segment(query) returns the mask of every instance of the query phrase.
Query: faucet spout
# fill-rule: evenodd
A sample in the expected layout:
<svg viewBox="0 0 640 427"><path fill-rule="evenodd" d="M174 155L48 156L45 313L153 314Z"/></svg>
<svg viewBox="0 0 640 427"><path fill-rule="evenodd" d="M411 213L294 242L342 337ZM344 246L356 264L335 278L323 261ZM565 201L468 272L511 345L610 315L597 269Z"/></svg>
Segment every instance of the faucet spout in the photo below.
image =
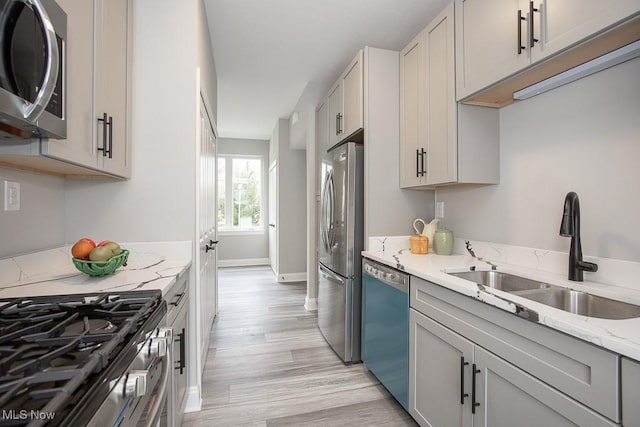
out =
<svg viewBox="0 0 640 427"><path fill-rule="evenodd" d="M568 272L568 279L574 281L583 281L583 271L596 272L598 268L597 264L589 262L583 261L580 236L580 208L578 195L574 192L569 192L565 198L563 215L560 228L560 235L566 237L571 237Z"/></svg>

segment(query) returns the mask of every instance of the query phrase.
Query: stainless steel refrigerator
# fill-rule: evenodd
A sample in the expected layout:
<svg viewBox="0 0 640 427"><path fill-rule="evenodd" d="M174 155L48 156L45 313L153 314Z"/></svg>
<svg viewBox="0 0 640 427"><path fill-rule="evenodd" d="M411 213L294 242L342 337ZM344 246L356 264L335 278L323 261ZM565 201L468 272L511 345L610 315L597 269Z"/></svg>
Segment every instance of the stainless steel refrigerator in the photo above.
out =
<svg viewBox="0 0 640 427"><path fill-rule="evenodd" d="M345 363L360 362L361 290L361 254L363 243L363 144L348 142L329 150L322 159L321 168L321 192L319 226L318 324L321 332L328 343Z"/></svg>

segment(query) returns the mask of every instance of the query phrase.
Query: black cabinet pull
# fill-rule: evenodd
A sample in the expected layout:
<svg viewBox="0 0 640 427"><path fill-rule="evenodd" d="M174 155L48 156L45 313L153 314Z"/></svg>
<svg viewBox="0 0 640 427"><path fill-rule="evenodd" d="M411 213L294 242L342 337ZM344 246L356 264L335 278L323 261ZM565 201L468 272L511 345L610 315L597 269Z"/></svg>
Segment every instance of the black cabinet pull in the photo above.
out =
<svg viewBox="0 0 640 427"><path fill-rule="evenodd" d="M216 240L215 241L211 239L209 241L209 245L213 246L214 245L218 244L219 242L220 241Z"/></svg>
<svg viewBox="0 0 640 427"><path fill-rule="evenodd" d="M108 131L107 127L111 124L108 118L106 111L101 118L97 118L98 122L102 122L103 126L103 130L102 147L97 148L98 151L102 151L103 157L106 157L108 154L110 158L111 157L110 153L110 149L108 147Z"/></svg>
<svg viewBox="0 0 640 427"><path fill-rule="evenodd" d="M465 369L464 368L469 365L469 362L465 362L464 357L465 356L461 356L460 375L460 383L461 397L460 401L461 405L464 405L464 398L469 396L469 394L464 392L464 373Z"/></svg>
<svg viewBox="0 0 640 427"><path fill-rule="evenodd" d="M419 176L423 176L426 175L425 162L426 152L423 147L421 150L421 175Z"/></svg>
<svg viewBox="0 0 640 427"><path fill-rule="evenodd" d="M416 177L420 177L421 176L420 173L420 150L418 149L416 149Z"/></svg>
<svg viewBox="0 0 640 427"><path fill-rule="evenodd" d="M341 134L343 132L342 127L342 121L343 117L341 113L338 113L337 116L337 134Z"/></svg>
<svg viewBox="0 0 640 427"><path fill-rule="evenodd" d="M518 9L517 22L517 27L518 25L517 32L518 36L517 43L517 52L519 56L526 47L522 45L522 36L521 25L521 21L525 20L527 19L522 16L522 11Z"/></svg>
<svg viewBox="0 0 640 427"><path fill-rule="evenodd" d="M183 374L186 367L186 335L185 328L182 328L182 333L178 334L179 338L178 340L180 344L180 358L177 362L178 366L173 368L176 370L179 370L181 375Z"/></svg>
<svg viewBox="0 0 640 427"><path fill-rule="evenodd" d="M472 366L472 413L475 414L475 408L480 405L480 403L476 401L476 374L482 372L478 369L476 369L476 365L475 362Z"/></svg>
<svg viewBox="0 0 640 427"><path fill-rule="evenodd" d="M540 10L536 8L534 8L534 2L530 0L529 8L530 24L529 28L529 32L530 48L534 47L535 42L536 42L540 41L534 37L534 12L538 12Z"/></svg>
<svg viewBox="0 0 640 427"><path fill-rule="evenodd" d="M109 128L108 136L109 148L108 157L112 159L113 151L113 117L109 115L109 121L108 119L107 125Z"/></svg>
<svg viewBox="0 0 640 427"><path fill-rule="evenodd" d="M338 112L336 115L335 134L338 135L339 135L339 118L340 114Z"/></svg>
<svg viewBox="0 0 640 427"><path fill-rule="evenodd" d="M186 294L186 291L183 292L178 294L176 294L177 299L174 302L168 303L176 307L180 304L180 302Z"/></svg>

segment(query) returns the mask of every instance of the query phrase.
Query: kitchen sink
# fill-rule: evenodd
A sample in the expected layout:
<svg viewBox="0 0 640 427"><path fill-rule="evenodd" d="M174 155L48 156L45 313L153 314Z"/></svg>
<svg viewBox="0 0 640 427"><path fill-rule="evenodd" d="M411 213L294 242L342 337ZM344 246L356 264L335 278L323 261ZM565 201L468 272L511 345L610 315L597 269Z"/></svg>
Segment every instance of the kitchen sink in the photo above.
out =
<svg viewBox="0 0 640 427"><path fill-rule="evenodd" d="M447 274L468 280L481 285L517 295L524 298L571 313L597 318L608 319L627 319L640 317L640 306L594 295L588 293L565 288L503 272L493 271L469 271Z"/></svg>
<svg viewBox="0 0 640 427"><path fill-rule="evenodd" d="M561 288L542 282L525 278L507 273L491 270L493 271L468 271L448 274L465 279L484 286L493 288L507 292L515 292L536 289Z"/></svg>
<svg viewBox="0 0 640 427"><path fill-rule="evenodd" d="M572 313L591 317L607 319L627 319L640 317L640 306L593 295L585 292L578 291L557 287L551 289L545 289L537 291L530 291L517 294L524 298Z"/></svg>

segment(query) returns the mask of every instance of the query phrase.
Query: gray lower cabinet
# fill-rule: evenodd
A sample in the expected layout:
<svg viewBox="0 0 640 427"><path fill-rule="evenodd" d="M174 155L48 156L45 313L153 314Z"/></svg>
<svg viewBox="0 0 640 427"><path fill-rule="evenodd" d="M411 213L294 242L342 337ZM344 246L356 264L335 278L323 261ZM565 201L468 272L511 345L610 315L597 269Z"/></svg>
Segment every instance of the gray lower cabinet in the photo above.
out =
<svg viewBox="0 0 640 427"><path fill-rule="evenodd" d="M471 385L470 366L473 360L474 346L470 341L414 310L410 308L409 405L409 411L413 418L423 426L470 426L472 421L470 391Z"/></svg>
<svg viewBox="0 0 640 427"><path fill-rule="evenodd" d="M623 357L621 363L622 409L622 422L624 426L640 426L640 363Z"/></svg>
<svg viewBox="0 0 640 427"><path fill-rule="evenodd" d="M188 354L188 310L189 306L188 283L188 269L165 294L168 309L167 316L167 325L173 329L173 340L170 353L172 367L168 382L167 405L167 412L166 421L160 424L170 427L181 426L186 402L188 372L187 368Z"/></svg>
<svg viewBox="0 0 640 427"><path fill-rule="evenodd" d="M614 426L621 421L619 394L619 356L553 330L412 276L410 283L411 298L410 303L409 412L421 426L571 426Z"/></svg>

